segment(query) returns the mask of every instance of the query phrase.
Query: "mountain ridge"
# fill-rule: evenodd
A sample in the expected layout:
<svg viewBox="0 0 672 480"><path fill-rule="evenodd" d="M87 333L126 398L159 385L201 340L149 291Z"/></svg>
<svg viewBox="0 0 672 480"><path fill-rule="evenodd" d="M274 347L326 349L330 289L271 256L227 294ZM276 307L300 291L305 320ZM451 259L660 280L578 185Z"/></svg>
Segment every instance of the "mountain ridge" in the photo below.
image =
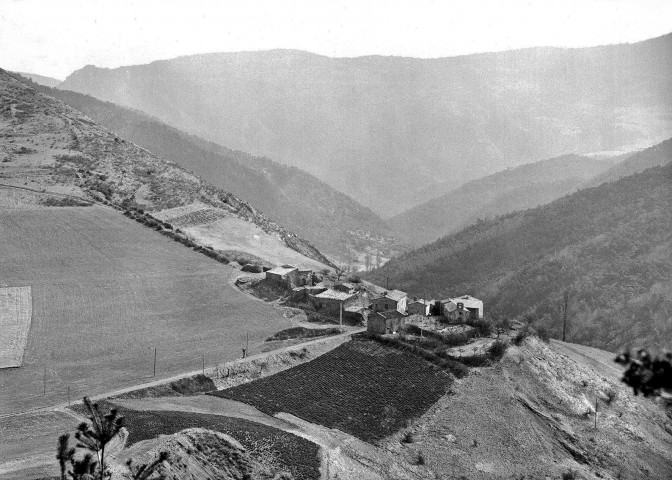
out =
<svg viewBox="0 0 672 480"><path fill-rule="evenodd" d="M71 74L60 87L139 109L188 132L229 147L302 168L386 218L469 181L505 168L567 153L643 148L667 139L672 129L669 113L672 108L672 61L668 55L672 34L643 42L576 49L529 49L433 59L386 57L359 57L340 59L285 50L182 57L150 64L106 70L89 67Z"/></svg>

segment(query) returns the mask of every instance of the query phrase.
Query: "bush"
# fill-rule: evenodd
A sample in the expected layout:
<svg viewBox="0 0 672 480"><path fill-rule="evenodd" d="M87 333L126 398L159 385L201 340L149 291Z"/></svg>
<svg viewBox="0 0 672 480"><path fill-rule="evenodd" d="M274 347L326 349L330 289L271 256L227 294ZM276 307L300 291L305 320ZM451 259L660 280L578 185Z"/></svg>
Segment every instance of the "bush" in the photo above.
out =
<svg viewBox="0 0 672 480"><path fill-rule="evenodd" d="M538 336L543 342L547 343L550 343L550 333L547 327L543 326L540 326L536 328L537 337Z"/></svg>
<svg viewBox="0 0 672 480"><path fill-rule="evenodd" d="M530 325L524 325L516 334L513 340L514 344L518 346L522 344L525 339L531 335L531 327L528 326Z"/></svg>
<svg viewBox="0 0 672 480"><path fill-rule="evenodd" d="M356 283L361 283L361 277L357 275L353 275L348 277L348 282L358 284Z"/></svg>
<svg viewBox="0 0 672 480"><path fill-rule="evenodd" d="M488 350L488 354L492 359L497 360L501 359L505 353L509 345L505 342L497 340L490 346Z"/></svg>
<svg viewBox="0 0 672 480"><path fill-rule="evenodd" d="M263 268L259 265L249 264L250 263L246 264L241 267L241 271L253 273L261 273L263 272Z"/></svg>
<svg viewBox="0 0 672 480"><path fill-rule="evenodd" d="M479 335L480 336L489 336L493 331L493 327L492 323L488 320L484 319L470 319L467 324L474 327Z"/></svg>
<svg viewBox="0 0 672 480"><path fill-rule="evenodd" d="M401 443L409 444L413 442L413 436L411 432L406 432L403 437L401 441Z"/></svg>

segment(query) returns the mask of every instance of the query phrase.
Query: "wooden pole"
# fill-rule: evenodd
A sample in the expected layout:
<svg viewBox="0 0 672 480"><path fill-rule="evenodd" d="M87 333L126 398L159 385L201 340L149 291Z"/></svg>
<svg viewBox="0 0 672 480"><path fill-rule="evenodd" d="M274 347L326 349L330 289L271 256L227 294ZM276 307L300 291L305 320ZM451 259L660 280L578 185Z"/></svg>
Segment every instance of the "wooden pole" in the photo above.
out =
<svg viewBox="0 0 672 480"><path fill-rule="evenodd" d="M156 374L156 369L157 353L157 349L155 346L154 350L154 354L153 371L153 376L157 375Z"/></svg>
<svg viewBox="0 0 672 480"><path fill-rule="evenodd" d="M204 354L202 354L202 372L204 376L205 373L205 369Z"/></svg>
<svg viewBox="0 0 672 480"><path fill-rule="evenodd" d="M46 366L47 365L43 366L43 396L46 396L46 385L47 377Z"/></svg>
<svg viewBox="0 0 672 480"><path fill-rule="evenodd" d="M70 385L69 387L68 385L67 390L68 406L72 405L71 404L70 395Z"/></svg>
<svg viewBox="0 0 672 480"><path fill-rule="evenodd" d="M564 294L564 301L563 318L563 322L562 341L565 342L566 340L567 318L567 312L568 302L569 292L567 289Z"/></svg>
<svg viewBox="0 0 672 480"><path fill-rule="evenodd" d="M343 301L341 301L340 304L339 324L339 330L342 334L342 326L343 308Z"/></svg>
<svg viewBox="0 0 672 480"><path fill-rule="evenodd" d="M594 424L596 431L597 429L597 425L598 407L598 398L596 395L595 400L595 424Z"/></svg>

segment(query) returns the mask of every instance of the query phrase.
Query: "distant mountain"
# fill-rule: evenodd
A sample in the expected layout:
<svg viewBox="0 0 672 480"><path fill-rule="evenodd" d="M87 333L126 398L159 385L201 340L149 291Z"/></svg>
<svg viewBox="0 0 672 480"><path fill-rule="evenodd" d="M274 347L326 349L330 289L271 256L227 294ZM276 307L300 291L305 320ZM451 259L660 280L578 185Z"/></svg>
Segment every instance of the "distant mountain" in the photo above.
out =
<svg viewBox="0 0 672 480"><path fill-rule="evenodd" d="M307 241L267 218L253 206L227 191L212 185L181 167L131 143L102 127L80 112L58 100L33 89L16 75L0 69L0 113L2 132L0 136L0 180L3 187L0 205L46 205L37 201L42 194L50 195L47 205L79 205L82 201L57 196L67 194L124 209L142 210L164 218L170 218L170 223L201 245L214 247L236 258L258 256L267 264L297 263L319 269L331 264L328 258Z"/></svg>
<svg viewBox="0 0 672 480"><path fill-rule="evenodd" d="M456 232L480 219L489 219L499 215L548 203L579 188L588 180L612 166L612 159L599 160L573 155L566 155L555 158L524 165L493 174L480 179L471 181L452 191L415 207L388 220L398 237L416 245L427 243L445 235Z"/></svg>
<svg viewBox="0 0 672 480"><path fill-rule="evenodd" d="M28 78L34 82L39 85L50 87L55 87L62 83L62 80L60 80L53 78L35 74L22 72L16 72L21 75Z"/></svg>
<svg viewBox="0 0 672 480"><path fill-rule="evenodd" d="M509 167L566 154L643 148L668 138L672 132L672 34L639 43L576 49L537 48L436 59L388 57L330 58L300 51L282 50L198 55L114 69L87 66L69 76L60 87L137 108L179 128L234 149L268 157L304 169L387 218L468 182Z"/></svg>
<svg viewBox="0 0 672 480"><path fill-rule="evenodd" d="M514 317L530 314L549 326L556 337L560 334L562 297L566 290L570 296L570 324L568 340L612 350L640 342L669 347L672 342L672 165L668 163L616 181L585 189L540 207L484 221L392 260L367 276L373 282L385 282L389 276L390 286L416 294L428 293L437 299L469 293L485 301L486 313ZM646 151L632 155L631 162L647 155Z"/></svg>
<svg viewBox="0 0 672 480"><path fill-rule="evenodd" d="M93 97L69 91L40 87L42 92L57 98L88 116L98 123L140 146L197 174L213 185L223 188L248 201L267 216L316 245L324 253L344 264L364 264L364 255L379 256L386 259L401 252L405 247L393 238L389 226L369 209L302 170L226 148L185 133L141 112L99 100Z"/></svg>
<svg viewBox="0 0 672 480"><path fill-rule="evenodd" d="M609 181L614 181L626 176L641 172L653 166L665 165L672 160L672 138L666 141L646 149L634 156L630 154L623 157L621 161L606 171L587 182L585 186L596 186Z"/></svg>

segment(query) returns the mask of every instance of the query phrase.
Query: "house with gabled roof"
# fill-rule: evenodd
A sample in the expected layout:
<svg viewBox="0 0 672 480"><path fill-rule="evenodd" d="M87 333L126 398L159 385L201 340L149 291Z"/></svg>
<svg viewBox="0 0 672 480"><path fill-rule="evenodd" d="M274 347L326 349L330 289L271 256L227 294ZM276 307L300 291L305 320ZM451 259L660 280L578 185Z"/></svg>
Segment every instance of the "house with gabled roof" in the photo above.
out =
<svg viewBox="0 0 672 480"><path fill-rule="evenodd" d="M405 315L407 308L407 295L405 292L398 290L383 290L380 294L372 293L370 295L371 309L375 312L394 310L396 310Z"/></svg>
<svg viewBox="0 0 672 480"><path fill-rule="evenodd" d="M470 295L464 295L462 296L441 300L441 310L444 315L452 317L479 318L483 318L484 305L482 301Z"/></svg>

